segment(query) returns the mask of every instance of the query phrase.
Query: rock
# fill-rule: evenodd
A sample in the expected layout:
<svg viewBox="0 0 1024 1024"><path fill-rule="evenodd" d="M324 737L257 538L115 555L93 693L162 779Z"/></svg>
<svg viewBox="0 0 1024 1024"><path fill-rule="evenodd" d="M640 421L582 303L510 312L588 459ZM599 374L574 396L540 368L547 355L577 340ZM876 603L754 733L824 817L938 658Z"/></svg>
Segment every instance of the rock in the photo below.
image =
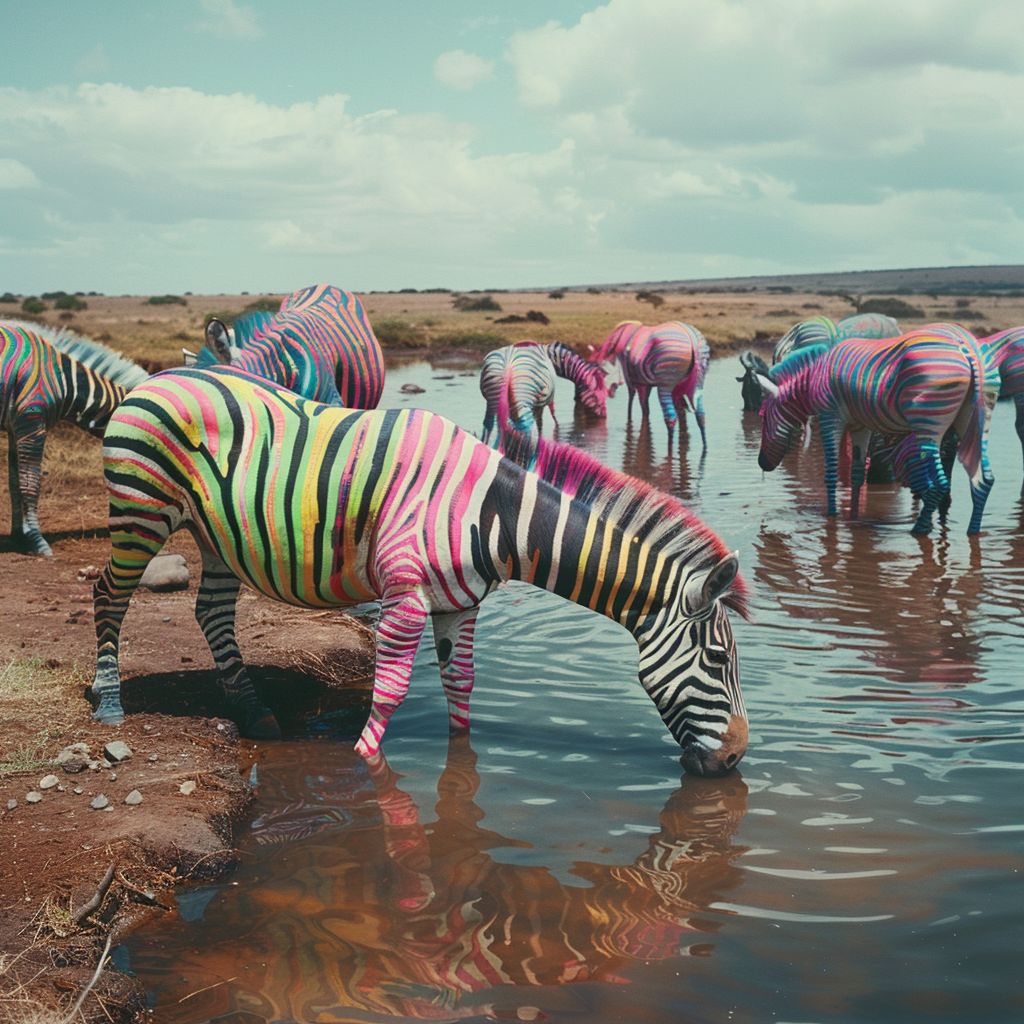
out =
<svg viewBox="0 0 1024 1024"><path fill-rule="evenodd" d="M196 790L197 786L196 782L192 780L188 780L180 785L179 790L183 795L190 795Z"/></svg>
<svg viewBox="0 0 1024 1024"><path fill-rule="evenodd" d="M115 772L111 772L110 775L110 780L112 781L116 781L117 777L117 773Z"/></svg>
<svg viewBox="0 0 1024 1024"><path fill-rule="evenodd" d="M150 755L149 754L148 761L152 762L156 762L158 759L158 754L154 753Z"/></svg>
<svg viewBox="0 0 1024 1024"><path fill-rule="evenodd" d="M31 791L26 794L26 801L29 803L37 803L41 802L43 798L41 793L35 791Z"/></svg>
<svg viewBox="0 0 1024 1024"><path fill-rule="evenodd" d="M89 766L89 762L85 759L77 755L73 755L71 759L64 761L62 765L64 772L71 774L79 773Z"/></svg>
<svg viewBox="0 0 1024 1024"><path fill-rule="evenodd" d="M98 769L99 768L109 769L113 766L111 761L107 760L108 759L104 758L95 763Z"/></svg>
<svg viewBox="0 0 1024 1024"><path fill-rule="evenodd" d="M49 774L40 780L39 785L39 790L44 790L52 788L58 785L59 780L57 776L52 774Z"/></svg>
<svg viewBox="0 0 1024 1024"><path fill-rule="evenodd" d="M83 791L84 790L80 787L75 787L72 792L76 794L77 795L81 795Z"/></svg>
<svg viewBox="0 0 1024 1024"><path fill-rule="evenodd" d="M184 557L178 554L156 556L150 561L138 585L156 591L173 591L187 589L189 584L189 571Z"/></svg>
<svg viewBox="0 0 1024 1024"><path fill-rule="evenodd" d="M408 394L421 394L425 392L425 389L413 383L409 382L402 385L400 389L401 393Z"/></svg>
<svg viewBox="0 0 1024 1024"><path fill-rule="evenodd" d="M104 767L110 768L113 763L117 763L126 760L132 756L132 751L124 741L116 740L106 744L104 748L104 753L105 757L111 764L104 764Z"/></svg>
<svg viewBox="0 0 1024 1024"><path fill-rule="evenodd" d="M101 573L93 564L79 569L78 574L78 580L80 581L95 580L99 578Z"/></svg>
<svg viewBox="0 0 1024 1024"><path fill-rule="evenodd" d="M97 810L100 810L108 806L109 802L108 798L102 793L95 796L90 803L90 807Z"/></svg>
<svg viewBox="0 0 1024 1024"><path fill-rule="evenodd" d="M7 809L12 810L18 807L18 802L16 798L10 798L7 802Z"/></svg>
<svg viewBox="0 0 1024 1024"><path fill-rule="evenodd" d="M124 803L130 805L136 805L142 802L143 798L141 793L137 789L132 791L124 798Z"/></svg>

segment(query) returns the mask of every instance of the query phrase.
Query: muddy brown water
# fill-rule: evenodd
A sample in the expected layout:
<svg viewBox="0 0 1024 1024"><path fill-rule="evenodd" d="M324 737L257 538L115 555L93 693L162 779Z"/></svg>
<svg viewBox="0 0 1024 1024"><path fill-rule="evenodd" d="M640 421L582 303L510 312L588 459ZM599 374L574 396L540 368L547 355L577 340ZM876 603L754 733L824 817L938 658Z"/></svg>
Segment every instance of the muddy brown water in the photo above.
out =
<svg viewBox="0 0 1024 1024"><path fill-rule="evenodd" d="M487 599L479 623L471 737L449 746L444 702L431 649L421 647L409 698L391 722L384 747L390 767L373 774L351 748L362 722L326 719L260 753L255 815L244 830L242 865L228 880L181 893L176 912L134 934L115 957L144 981L157 1019L174 1023L495 1019L601 1022L748 1022L1011 1021L1024 1014L1024 818L1021 768L1024 763L1024 513L1020 502L1021 458L1009 403L998 405L990 437L996 480L978 542L964 536L970 506L965 473L957 466L950 524L924 540L909 535L914 505L906 491L874 485L859 522L825 520L821 448L793 452L773 475L757 470L760 419L742 413L733 358L713 362L706 392L709 450L703 459L694 425L686 447L669 456L663 421L627 429L624 394L611 401L608 423L573 422L571 386L559 390L560 436L680 497L739 552L752 593L753 622L734 621L752 735L741 769L718 781L683 777L676 748L636 679L636 647L617 625L530 587L515 585ZM415 363L389 369L384 406L422 405L479 432L483 406L471 366ZM420 396L400 393L406 382L425 388Z"/></svg>

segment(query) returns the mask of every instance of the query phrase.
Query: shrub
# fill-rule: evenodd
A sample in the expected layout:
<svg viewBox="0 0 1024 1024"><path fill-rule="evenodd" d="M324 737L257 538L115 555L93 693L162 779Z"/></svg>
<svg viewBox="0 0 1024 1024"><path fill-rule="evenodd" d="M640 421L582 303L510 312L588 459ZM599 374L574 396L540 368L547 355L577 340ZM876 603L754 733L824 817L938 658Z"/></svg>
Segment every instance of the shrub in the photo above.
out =
<svg viewBox="0 0 1024 1024"><path fill-rule="evenodd" d="M88 305L84 300L80 299L73 295L67 295L65 294L57 298L54 304L55 308L61 310L78 311L87 309Z"/></svg>
<svg viewBox="0 0 1024 1024"><path fill-rule="evenodd" d="M565 294L564 290L555 290L548 293L548 297L551 299L563 299Z"/></svg>
<svg viewBox="0 0 1024 1024"><path fill-rule="evenodd" d="M904 317L909 318L924 318L923 310L901 299L893 297L883 297L867 300L858 304L858 313L878 313L896 318Z"/></svg>
<svg viewBox="0 0 1024 1024"><path fill-rule="evenodd" d="M280 309L282 298L273 296L265 296L251 302L244 308L243 313L260 312L265 312L278 313Z"/></svg>
<svg viewBox="0 0 1024 1024"><path fill-rule="evenodd" d="M180 296L167 294L160 296L152 296L147 299L145 304L156 305L167 305L176 304L184 306L188 305L187 300Z"/></svg>
<svg viewBox="0 0 1024 1024"><path fill-rule="evenodd" d="M487 350L506 345L509 341L505 336L496 333L481 331L473 331L471 332L458 332L442 335L436 339L433 347L468 348L477 348Z"/></svg>
<svg viewBox="0 0 1024 1024"><path fill-rule="evenodd" d="M46 292L41 294L41 298L45 300L57 300L66 297L67 293L63 291L53 291L51 292Z"/></svg>
<svg viewBox="0 0 1024 1024"><path fill-rule="evenodd" d="M483 311L500 312L502 308L490 295L485 295L478 298L473 298L461 295L456 297L452 300L452 304L455 309L468 312Z"/></svg>
<svg viewBox="0 0 1024 1024"><path fill-rule="evenodd" d="M36 297L30 296L25 299L21 305L22 311L29 314L38 314L44 312L48 307Z"/></svg>
<svg viewBox="0 0 1024 1024"><path fill-rule="evenodd" d="M602 290L594 287L588 287L586 290L587 294L591 294L596 295L602 294Z"/></svg>
<svg viewBox="0 0 1024 1024"><path fill-rule="evenodd" d="M15 303L19 300L16 296L9 292L6 292L2 295L0 295L0 303Z"/></svg>
<svg viewBox="0 0 1024 1024"><path fill-rule="evenodd" d="M637 301L648 302L652 307L656 309L664 304L664 298L660 295L654 292L646 290L640 290L635 296Z"/></svg>

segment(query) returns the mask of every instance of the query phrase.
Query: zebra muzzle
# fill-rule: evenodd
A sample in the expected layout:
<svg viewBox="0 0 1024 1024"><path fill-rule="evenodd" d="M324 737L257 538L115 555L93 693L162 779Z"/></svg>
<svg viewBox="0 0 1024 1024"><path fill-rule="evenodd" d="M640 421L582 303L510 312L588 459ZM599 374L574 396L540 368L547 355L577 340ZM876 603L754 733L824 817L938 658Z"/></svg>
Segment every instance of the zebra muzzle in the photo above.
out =
<svg viewBox="0 0 1024 1024"><path fill-rule="evenodd" d="M698 740L691 742L683 751L681 758L682 765L688 774L706 777L722 775L736 766L742 758L747 748L748 736L748 725L746 719L738 715L732 715L726 732L722 735L720 744L715 750Z"/></svg>

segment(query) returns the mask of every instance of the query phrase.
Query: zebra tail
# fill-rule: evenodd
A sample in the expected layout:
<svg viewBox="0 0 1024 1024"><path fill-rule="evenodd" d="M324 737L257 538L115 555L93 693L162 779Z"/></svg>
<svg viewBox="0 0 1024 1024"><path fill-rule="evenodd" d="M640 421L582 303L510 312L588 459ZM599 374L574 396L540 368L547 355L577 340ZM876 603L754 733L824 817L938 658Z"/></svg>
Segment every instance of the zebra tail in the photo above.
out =
<svg viewBox="0 0 1024 1024"><path fill-rule="evenodd" d="M971 414L961 441L958 454L961 462L970 477L974 477L980 469L987 410L985 399L985 370L984 359L978 345L968 355L971 368L971 392L968 398L972 403Z"/></svg>

